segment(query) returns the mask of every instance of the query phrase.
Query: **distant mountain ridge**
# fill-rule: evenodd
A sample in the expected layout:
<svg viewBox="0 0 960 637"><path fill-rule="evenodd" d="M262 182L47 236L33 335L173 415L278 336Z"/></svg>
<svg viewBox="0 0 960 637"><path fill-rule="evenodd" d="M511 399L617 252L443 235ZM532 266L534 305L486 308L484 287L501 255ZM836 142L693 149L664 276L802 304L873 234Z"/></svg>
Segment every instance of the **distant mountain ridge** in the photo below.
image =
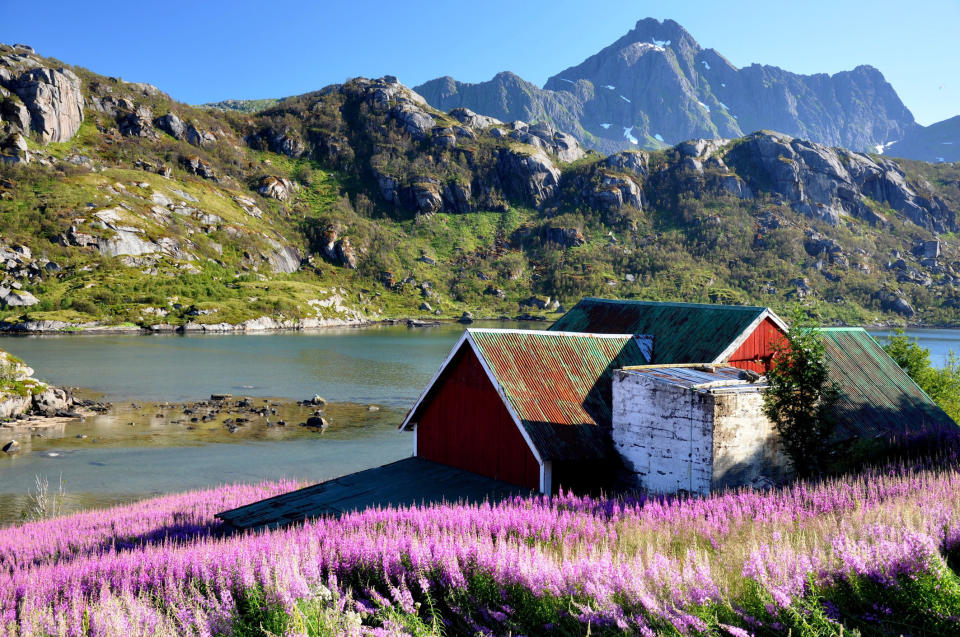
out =
<svg viewBox="0 0 960 637"><path fill-rule="evenodd" d="M703 49L685 29L673 20L660 21L650 18L638 21L634 29L590 58L551 77L542 89L511 73L498 73L491 81L469 84L443 76L414 88L433 106L444 111L461 106L504 120L545 121L603 153L635 147L658 148L695 138L733 138L764 128L829 145L877 153L902 140L914 139L924 131L879 70L866 65L835 74L800 75L772 66L755 64L738 69L714 49ZM902 143L901 148L911 151L915 146Z"/></svg>

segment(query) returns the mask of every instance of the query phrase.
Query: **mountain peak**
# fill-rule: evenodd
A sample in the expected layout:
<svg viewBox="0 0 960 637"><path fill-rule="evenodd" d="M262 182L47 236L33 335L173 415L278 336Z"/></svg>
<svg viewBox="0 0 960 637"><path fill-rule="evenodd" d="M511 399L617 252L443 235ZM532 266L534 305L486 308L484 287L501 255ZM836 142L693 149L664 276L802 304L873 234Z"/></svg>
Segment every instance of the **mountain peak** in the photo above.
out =
<svg viewBox="0 0 960 637"><path fill-rule="evenodd" d="M489 82L472 85L457 84L456 90L439 90L432 84L421 91L431 104L444 110L461 106L506 121L543 119L594 149L609 152L637 146L655 148L693 138L733 138L761 128L781 130L799 138L871 152L903 137L916 126L911 114L878 69L864 65L834 74L800 75L774 66L756 65L738 69L714 49L704 49L676 20L644 18L617 40L580 63L551 76L541 90L513 74L501 73Z"/></svg>
<svg viewBox="0 0 960 637"><path fill-rule="evenodd" d="M696 40L676 21L667 19L662 22L654 18L646 18L638 21L633 30L627 33L621 41L625 39L631 42L647 42L664 47L668 46L677 50L686 49L691 50L695 53L700 51L700 47Z"/></svg>

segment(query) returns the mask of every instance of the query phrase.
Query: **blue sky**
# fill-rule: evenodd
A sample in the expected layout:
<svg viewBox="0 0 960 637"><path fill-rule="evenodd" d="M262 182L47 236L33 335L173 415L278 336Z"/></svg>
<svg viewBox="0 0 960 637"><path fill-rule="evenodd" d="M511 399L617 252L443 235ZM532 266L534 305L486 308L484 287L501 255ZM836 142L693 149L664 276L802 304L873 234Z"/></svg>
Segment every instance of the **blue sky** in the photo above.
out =
<svg viewBox="0 0 960 637"><path fill-rule="evenodd" d="M426 1L384 2L365 0L310 2L236 0L232 2L48 0L25 9L22 0L0 0L0 42L31 44L40 53L108 75L155 84L182 102L197 103L230 98L254 98L298 94L358 75L373 77L391 73L410 86L446 74L463 81L483 81L506 69L538 84L611 43L644 17L671 18L683 25L702 46L715 48L739 68L758 61L801 73L836 72L869 63L882 71L920 123L927 124L960 114L960 0L871 1L831 0L784 1L618 0L523 2L496 0L478 3Z"/></svg>

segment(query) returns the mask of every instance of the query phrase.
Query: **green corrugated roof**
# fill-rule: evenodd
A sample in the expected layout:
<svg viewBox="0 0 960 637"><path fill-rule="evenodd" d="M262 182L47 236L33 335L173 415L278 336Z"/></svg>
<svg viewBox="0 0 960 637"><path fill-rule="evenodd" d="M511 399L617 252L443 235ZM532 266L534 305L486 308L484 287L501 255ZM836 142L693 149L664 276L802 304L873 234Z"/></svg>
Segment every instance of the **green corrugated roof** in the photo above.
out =
<svg viewBox="0 0 960 637"><path fill-rule="evenodd" d="M934 403L863 328L825 328L821 331L830 365L830 377L838 386L840 395L835 411L840 436L901 438L925 434L957 433L957 425L945 412Z"/></svg>
<svg viewBox="0 0 960 637"><path fill-rule="evenodd" d="M593 298L584 298L553 324L548 330L559 331L616 334L644 334L653 336L652 364L676 364L712 362L767 309L762 307L616 300Z"/></svg>
<svg viewBox="0 0 960 637"><path fill-rule="evenodd" d="M647 363L633 336L601 336L585 334L560 334L543 331L511 330L468 330L470 338L496 379L542 458L548 460L603 458L610 454L609 429L611 421L611 374L614 369Z"/></svg>

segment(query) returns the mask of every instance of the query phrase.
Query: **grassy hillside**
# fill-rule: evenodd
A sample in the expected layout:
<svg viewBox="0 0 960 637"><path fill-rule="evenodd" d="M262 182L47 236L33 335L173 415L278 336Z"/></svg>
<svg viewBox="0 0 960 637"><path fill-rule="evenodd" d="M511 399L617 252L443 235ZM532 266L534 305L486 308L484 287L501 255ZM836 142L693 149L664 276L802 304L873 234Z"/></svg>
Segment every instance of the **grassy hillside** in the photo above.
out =
<svg viewBox="0 0 960 637"><path fill-rule="evenodd" d="M484 317L546 314L585 295L769 305L781 310L801 301L827 321L960 323L960 246L954 230L960 203L960 166L902 161L905 183L928 201L939 201L953 212L928 224L864 196L872 221L846 214L835 225L805 214L748 166L729 164L740 141L730 142L693 170L679 149L622 155L642 168L614 164L599 155L565 147L563 138L437 112L392 81L357 80L246 112L195 108L175 102L156 89L72 68L83 82L85 122L68 142L43 144L34 136L19 161L0 163L0 286L33 295L37 303L5 302L0 317L5 322L61 321L74 325L165 326L231 324L269 317L285 325L406 317L459 317L465 310ZM940 257L926 262L916 247L935 238L940 241ZM753 184L751 196L732 194L730 184ZM36 61L55 69L62 63L37 56ZM906 301L911 312L899 311L890 300ZM179 133L166 123L172 114L180 124Z"/></svg>

